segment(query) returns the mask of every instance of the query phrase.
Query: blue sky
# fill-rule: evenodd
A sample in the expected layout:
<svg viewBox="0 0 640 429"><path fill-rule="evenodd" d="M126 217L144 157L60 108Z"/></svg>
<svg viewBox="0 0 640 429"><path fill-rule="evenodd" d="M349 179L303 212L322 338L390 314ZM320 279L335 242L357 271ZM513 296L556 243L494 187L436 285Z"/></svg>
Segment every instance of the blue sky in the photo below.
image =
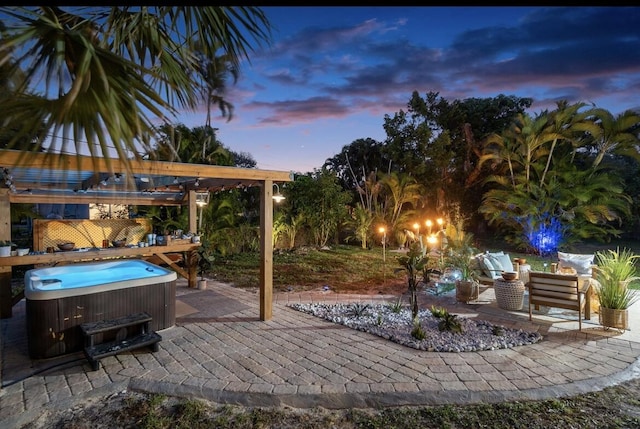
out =
<svg viewBox="0 0 640 429"><path fill-rule="evenodd" d="M234 151L251 153L261 169L293 171L303 173L313 171L356 139L371 138L383 142L386 137L383 129L384 117L405 108L414 90L422 96L432 91L451 101L457 99L494 97L500 94L534 98L530 114L554 108L558 100L593 103L616 114L640 106L640 8L532 7L267 7L263 8L274 29L272 46L251 56L251 64L244 64L239 82L228 91L227 98L235 107L233 119L214 118L211 125L218 128L218 139ZM205 125L205 108L198 112L186 112L176 120L190 127Z"/></svg>

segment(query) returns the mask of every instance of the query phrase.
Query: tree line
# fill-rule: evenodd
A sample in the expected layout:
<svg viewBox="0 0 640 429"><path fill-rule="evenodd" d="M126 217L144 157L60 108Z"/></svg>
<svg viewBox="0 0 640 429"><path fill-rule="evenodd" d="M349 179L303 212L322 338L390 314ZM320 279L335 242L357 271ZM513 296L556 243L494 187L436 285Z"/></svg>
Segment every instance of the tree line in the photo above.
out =
<svg viewBox="0 0 640 429"><path fill-rule="evenodd" d="M425 219L444 218L446 224L460 226L480 237L491 235L502 238L525 251L544 254L583 240L609 241L612 237L631 236L639 224L640 181L638 139L640 117L630 110L615 116L606 110L583 103L558 102L555 109L532 114L525 111L532 104L530 99L502 95L492 98L448 101L433 91L422 96L414 92L405 110L383 117L387 138L382 143L370 138L356 139L314 171L297 175L294 181L281 187L286 199L275 207L274 226L276 247L290 248L307 245L318 246L347 242L370 247L380 242L379 228L383 225L390 245L404 246L416 222L425 231ZM229 191L212 197L214 203L207 211L206 229L224 253L257 248L257 193L248 189ZM206 156L228 152L227 162L243 159L243 166L251 166L249 154L239 157L215 139ZM183 147L186 152L199 153L202 140L194 137ZM167 152L161 143L156 150Z"/></svg>

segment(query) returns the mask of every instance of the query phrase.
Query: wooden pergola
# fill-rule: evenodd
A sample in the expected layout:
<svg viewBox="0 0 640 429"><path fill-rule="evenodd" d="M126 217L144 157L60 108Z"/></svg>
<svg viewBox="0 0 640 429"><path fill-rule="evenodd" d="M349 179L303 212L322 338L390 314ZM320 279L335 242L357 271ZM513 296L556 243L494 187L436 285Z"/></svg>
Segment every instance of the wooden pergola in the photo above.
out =
<svg viewBox="0 0 640 429"><path fill-rule="evenodd" d="M0 169L4 177L0 187L0 240L11 240L11 203L52 204L121 204L149 206L187 206L189 215L189 230L197 232L197 213L196 196L201 192L216 192L235 188L260 187L260 311L260 320L272 319L273 271L273 184L294 180L291 172L196 164L142 160L125 160L74 155L53 154L0 149ZM12 266L3 263L0 257L0 307L4 308L11 299L11 286Z"/></svg>

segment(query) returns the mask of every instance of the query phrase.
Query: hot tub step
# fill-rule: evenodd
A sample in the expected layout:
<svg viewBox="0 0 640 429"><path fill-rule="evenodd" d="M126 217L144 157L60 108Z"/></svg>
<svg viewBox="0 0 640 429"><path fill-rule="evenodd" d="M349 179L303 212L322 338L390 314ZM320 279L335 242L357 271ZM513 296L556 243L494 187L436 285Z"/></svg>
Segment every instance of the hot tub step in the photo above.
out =
<svg viewBox="0 0 640 429"><path fill-rule="evenodd" d="M149 346L153 346L153 351L157 351L157 343L162 340L161 336L154 332L139 335L126 340L109 342L96 345L85 349L85 354L92 366L93 370L99 370L99 360L106 357L115 355L118 353L129 351L143 347Z"/></svg>
<svg viewBox="0 0 640 429"><path fill-rule="evenodd" d="M146 322L151 322L152 319L150 315L145 312L142 312L118 318L93 322L84 323L80 326L85 336L89 335L93 335L113 330L141 325Z"/></svg>
<svg viewBox="0 0 640 429"><path fill-rule="evenodd" d="M118 353L129 351L143 347L151 346L153 352L158 350L158 342L162 340L161 336L155 332L149 330L149 326L152 319L148 314L143 312L126 316L120 318L87 323L80 325L85 339L85 345L84 352L94 371L99 369L99 360L105 357L116 355ZM121 338L116 335L116 339L95 344L96 336L110 331L126 332L125 338Z"/></svg>

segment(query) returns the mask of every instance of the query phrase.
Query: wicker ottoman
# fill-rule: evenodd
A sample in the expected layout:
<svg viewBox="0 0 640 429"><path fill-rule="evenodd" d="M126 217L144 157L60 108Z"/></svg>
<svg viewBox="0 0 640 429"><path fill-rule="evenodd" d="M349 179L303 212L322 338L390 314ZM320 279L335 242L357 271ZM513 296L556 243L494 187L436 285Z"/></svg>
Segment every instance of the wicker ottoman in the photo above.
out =
<svg viewBox="0 0 640 429"><path fill-rule="evenodd" d="M523 280L506 280L499 278L494 280L494 289L498 306L500 308L507 310L522 310L525 288Z"/></svg>

